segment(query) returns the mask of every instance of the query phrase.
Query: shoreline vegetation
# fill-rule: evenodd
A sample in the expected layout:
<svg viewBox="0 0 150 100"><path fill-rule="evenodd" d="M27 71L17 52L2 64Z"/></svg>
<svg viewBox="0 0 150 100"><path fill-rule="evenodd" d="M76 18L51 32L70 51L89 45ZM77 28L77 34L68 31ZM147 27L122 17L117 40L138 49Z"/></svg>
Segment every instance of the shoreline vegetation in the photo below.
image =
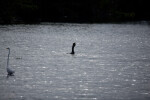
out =
<svg viewBox="0 0 150 100"><path fill-rule="evenodd" d="M42 22L63 23L114 23L129 22L146 21L150 22L150 15L149 11L150 7L148 1L146 0L123 0L125 1L117 0L67 0L0 0L0 24L37 24Z"/></svg>

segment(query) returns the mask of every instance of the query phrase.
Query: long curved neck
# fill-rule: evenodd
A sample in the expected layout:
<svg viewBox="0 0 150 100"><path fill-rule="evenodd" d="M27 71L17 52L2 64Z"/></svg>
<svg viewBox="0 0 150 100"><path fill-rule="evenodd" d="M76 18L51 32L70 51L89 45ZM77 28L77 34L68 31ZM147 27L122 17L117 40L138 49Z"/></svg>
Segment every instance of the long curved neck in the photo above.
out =
<svg viewBox="0 0 150 100"><path fill-rule="evenodd" d="M74 51L74 47L76 46L72 46L72 50L71 54L72 54L76 53Z"/></svg>
<svg viewBox="0 0 150 100"><path fill-rule="evenodd" d="M8 49L9 51L7 61L7 69L9 66L9 61L10 49Z"/></svg>

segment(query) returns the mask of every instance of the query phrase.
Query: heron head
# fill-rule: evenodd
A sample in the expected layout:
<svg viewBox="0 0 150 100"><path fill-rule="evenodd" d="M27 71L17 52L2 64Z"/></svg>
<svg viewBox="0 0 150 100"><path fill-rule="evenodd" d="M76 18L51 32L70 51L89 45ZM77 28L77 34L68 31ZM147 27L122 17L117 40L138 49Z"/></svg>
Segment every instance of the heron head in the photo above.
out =
<svg viewBox="0 0 150 100"><path fill-rule="evenodd" d="M11 48L7 47L9 48L5 48L9 50Z"/></svg>

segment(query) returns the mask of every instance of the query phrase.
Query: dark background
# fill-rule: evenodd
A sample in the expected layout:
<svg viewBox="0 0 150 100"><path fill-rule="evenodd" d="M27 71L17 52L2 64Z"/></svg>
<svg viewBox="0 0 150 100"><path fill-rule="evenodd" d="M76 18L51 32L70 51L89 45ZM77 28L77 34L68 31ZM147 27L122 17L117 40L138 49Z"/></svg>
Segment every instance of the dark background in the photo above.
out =
<svg viewBox="0 0 150 100"><path fill-rule="evenodd" d="M63 22L84 23L93 23L112 22L116 22L137 21L149 21L150 19L150 10L149 12L150 6L148 0L0 0L0 24L4 24L25 23L30 23L51 22Z"/></svg>

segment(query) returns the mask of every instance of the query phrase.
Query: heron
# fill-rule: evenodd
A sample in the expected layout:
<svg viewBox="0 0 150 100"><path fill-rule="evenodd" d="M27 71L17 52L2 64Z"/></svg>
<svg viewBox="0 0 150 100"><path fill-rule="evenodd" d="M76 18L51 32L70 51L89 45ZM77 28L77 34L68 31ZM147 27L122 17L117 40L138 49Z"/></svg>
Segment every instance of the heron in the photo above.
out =
<svg viewBox="0 0 150 100"><path fill-rule="evenodd" d="M8 76L14 76L15 71L10 69L9 66L9 58L10 52L10 48L5 48L8 49L9 52L8 52L7 65L7 70Z"/></svg>

